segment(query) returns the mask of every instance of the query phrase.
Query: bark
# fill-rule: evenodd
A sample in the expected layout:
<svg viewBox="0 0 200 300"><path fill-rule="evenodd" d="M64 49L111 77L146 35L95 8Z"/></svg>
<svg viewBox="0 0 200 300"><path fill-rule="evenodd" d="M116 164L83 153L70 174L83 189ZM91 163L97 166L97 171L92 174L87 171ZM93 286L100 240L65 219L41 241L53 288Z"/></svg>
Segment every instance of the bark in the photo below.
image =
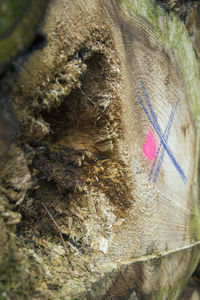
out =
<svg viewBox="0 0 200 300"><path fill-rule="evenodd" d="M48 41L45 47L33 53L20 71L10 96L19 125L19 132L16 140L1 159L1 223L0 254L2 281L0 288L4 298L19 299L133 299L177 299L198 262L200 238L198 191L199 127L199 66L187 30L180 19L149 0L141 1L106 1L94 0L81 1L51 0L45 19L43 29Z"/></svg>

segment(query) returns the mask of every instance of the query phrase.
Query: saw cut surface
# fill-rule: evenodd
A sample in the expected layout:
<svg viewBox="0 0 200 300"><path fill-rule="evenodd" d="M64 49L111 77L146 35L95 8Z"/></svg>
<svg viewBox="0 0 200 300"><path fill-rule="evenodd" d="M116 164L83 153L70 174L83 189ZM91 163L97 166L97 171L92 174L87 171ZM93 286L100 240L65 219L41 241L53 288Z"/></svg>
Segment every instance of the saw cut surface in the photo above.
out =
<svg viewBox="0 0 200 300"><path fill-rule="evenodd" d="M195 202L193 198L193 185L195 166L196 131L192 114L190 108L190 101L186 82L172 50L166 48L156 37L156 33L148 23L139 21L137 18L130 20L123 14L112 16L113 28L119 28L115 38L116 48L124 55L121 59L123 72L123 83L124 87L121 95L123 111L124 137L120 144L121 154L129 165L133 176L133 206L126 221L120 228L121 234L115 237L118 241L124 238L123 249L117 248L113 245L112 249L120 258L120 252L126 251L128 257L139 257L153 252L174 251L189 246L197 240L192 227L192 219L195 215ZM131 236L127 242L126 236Z"/></svg>
<svg viewBox="0 0 200 300"><path fill-rule="evenodd" d="M195 123L199 112L198 99L198 67L186 29L178 18L173 17L149 0L84 0L79 1L65 0L51 0L42 28L48 42L44 47L34 52L22 70L12 93L13 105L20 123L19 135L17 147L22 151L21 160L13 159L4 173L4 186L12 188L18 195L19 211L23 213L18 234L26 243L21 246L20 251L27 254L27 261L35 267L30 269L30 278L36 279L36 296L40 298L48 297L54 299L93 299L97 300L140 299L149 300L177 299L184 285L193 272L198 261L200 238L199 205L197 185L198 147L198 128ZM18 167L25 156L27 161L19 176ZM16 183L13 173L22 179Z"/></svg>

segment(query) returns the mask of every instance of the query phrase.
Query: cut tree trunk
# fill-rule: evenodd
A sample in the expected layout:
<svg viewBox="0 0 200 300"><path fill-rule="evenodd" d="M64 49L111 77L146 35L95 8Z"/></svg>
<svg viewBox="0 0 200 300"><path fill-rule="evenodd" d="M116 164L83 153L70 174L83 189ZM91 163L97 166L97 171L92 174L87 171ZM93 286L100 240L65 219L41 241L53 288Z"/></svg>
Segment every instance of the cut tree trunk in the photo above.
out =
<svg viewBox="0 0 200 300"><path fill-rule="evenodd" d="M20 127L17 140L3 156L1 164L2 224L4 241L0 246L9 245L9 259L2 265L1 270L11 267L11 258L14 262L13 279L9 281L5 276L1 287L4 294L12 299L38 299L177 299L199 260L200 220L198 184L199 132L199 68L191 42L184 24L173 13L169 14L150 0L126 0L116 1L87 0L81 1L51 0L42 30L47 36L46 46L31 55L21 70L10 96ZM18 285L23 272L24 285ZM2 250L1 262L7 254ZM17 223L17 231L11 225Z"/></svg>

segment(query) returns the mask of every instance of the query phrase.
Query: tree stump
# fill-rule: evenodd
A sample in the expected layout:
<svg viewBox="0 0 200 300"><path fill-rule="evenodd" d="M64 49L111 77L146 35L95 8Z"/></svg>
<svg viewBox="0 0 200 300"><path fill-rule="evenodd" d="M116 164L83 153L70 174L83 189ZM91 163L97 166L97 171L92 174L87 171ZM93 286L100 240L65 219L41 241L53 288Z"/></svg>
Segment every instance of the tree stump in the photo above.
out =
<svg viewBox="0 0 200 300"><path fill-rule="evenodd" d="M109 1L93 0L79 1L51 0L45 19L43 29L48 41L45 47L33 53L22 68L10 96L20 126L18 138L1 160L1 174L2 196L9 210L9 217L4 208L4 228L9 227L8 220L16 219L11 210L13 205L17 211L17 232L13 226L14 243L17 247L11 246L14 257L19 257L19 269L24 268L23 274L30 286L27 287L29 299L177 299L199 260L200 235L198 189L199 129L199 114L200 108L198 91L199 81L198 64L184 24L172 13L168 14L164 9L149 0L142 1L134 0ZM4 294L22 298L22 294L7 288Z"/></svg>

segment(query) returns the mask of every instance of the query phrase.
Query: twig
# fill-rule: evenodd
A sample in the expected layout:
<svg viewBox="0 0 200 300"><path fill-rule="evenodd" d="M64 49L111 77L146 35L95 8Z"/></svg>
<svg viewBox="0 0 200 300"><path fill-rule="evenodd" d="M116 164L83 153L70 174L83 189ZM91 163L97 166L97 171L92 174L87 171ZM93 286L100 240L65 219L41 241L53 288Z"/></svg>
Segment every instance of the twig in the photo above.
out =
<svg viewBox="0 0 200 300"><path fill-rule="evenodd" d="M69 254L67 250L63 236L61 231L58 225L50 212L44 203L41 203L45 209L51 219L57 228L59 232L60 236L61 239L66 253L69 257Z"/></svg>

